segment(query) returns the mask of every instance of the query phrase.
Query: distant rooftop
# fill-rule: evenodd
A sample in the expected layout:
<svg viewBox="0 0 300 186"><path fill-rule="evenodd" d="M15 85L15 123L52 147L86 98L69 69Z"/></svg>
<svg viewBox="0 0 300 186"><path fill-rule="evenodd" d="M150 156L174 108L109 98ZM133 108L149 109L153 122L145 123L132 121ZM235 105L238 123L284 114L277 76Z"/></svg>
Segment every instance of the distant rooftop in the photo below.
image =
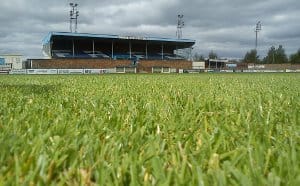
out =
<svg viewBox="0 0 300 186"><path fill-rule="evenodd" d="M13 54L0 54L0 57L5 56L24 56L20 54L15 54L11 53Z"/></svg>

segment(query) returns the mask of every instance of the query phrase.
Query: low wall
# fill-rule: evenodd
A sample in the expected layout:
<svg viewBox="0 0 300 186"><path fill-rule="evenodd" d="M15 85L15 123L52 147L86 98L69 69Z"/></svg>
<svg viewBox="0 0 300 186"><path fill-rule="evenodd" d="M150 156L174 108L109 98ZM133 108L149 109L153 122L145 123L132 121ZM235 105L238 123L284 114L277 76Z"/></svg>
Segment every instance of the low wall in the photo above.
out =
<svg viewBox="0 0 300 186"><path fill-rule="evenodd" d="M295 70L300 69L300 64L292 64L288 63L278 64L257 64L249 63L247 68L250 70L287 70L285 69Z"/></svg>
<svg viewBox="0 0 300 186"><path fill-rule="evenodd" d="M127 66L131 65L131 61L127 60L111 60L91 59L41 59L33 59L31 60L30 60L32 69L94 69L113 68L119 66Z"/></svg>
<svg viewBox="0 0 300 186"><path fill-rule="evenodd" d="M109 60L103 59L32 59L27 62L31 63L26 66L32 69L102 69L119 67L126 66L132 66L132 61L128 60L113 60L107 59ZM177 72L181 69L192 69L192 62L184 60L140 60L137 64L137 72L145 72L152 73L152 67L164 67L175 68Z"/></svg>
<svg viewBox="0 0 300 186"><path fill-rule="evenodd" d="M294 70L299 69L300 69L300 64L290 64L286 63L288 64L264 64L265 68L266 69L275 70L290 69Z"/></svg>
<svg viewBox="0 0 300 186"><path fill-rule="evenodd" d="M140 60L138 64L138 71L141 72L152 72L152 67L164 67L175 68L177 73L179 70L180 69L192 69L192 63L191 61L183 60L164 60Z"/></svg>

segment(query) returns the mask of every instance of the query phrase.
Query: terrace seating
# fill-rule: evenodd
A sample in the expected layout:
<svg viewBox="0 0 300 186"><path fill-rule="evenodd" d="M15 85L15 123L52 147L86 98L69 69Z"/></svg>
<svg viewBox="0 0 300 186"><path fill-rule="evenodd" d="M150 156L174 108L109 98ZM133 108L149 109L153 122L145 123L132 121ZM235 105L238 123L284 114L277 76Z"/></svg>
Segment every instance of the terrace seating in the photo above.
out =
<svg viewBox="0 0 300 186"><path fill-rule="evenodd" d="M103 53L104 52L98 51L93 51L95 52L91 51L85 51L83 52L91 58L93 58L106 59L110 58L110 56Z"/></svg>
<svg viewBox="0 0 300 186"><path fill-rule="evenodd" d="M162 59L162 55L158 53L150 53L152 54L148 54L148 56L147 56L149 60L161 60Z"/></svg>
<svg viewBox="0 0 300 186"><path fill-rule="evenodd" d="M130 55L126 53L115 53L114 55L114 59L130 59Z"/></svg>
<svg viewBox="0 0 300 186"><path fill-rule="evenodd" d="M173 54L168 53L164 53L163 55L163 59L166 60L181 60L185 59L184 57ZM162 58L162 53L158 53L154 54L150 54L148 55L148 59L153 60L161 60Z"/></svg>
<svg viewBox="0 0 300 186"><path fill-rule="evenodd" d="M98 51L94 51L94 54L93 51L76 51L73 57L73 52L70 50L52 50L53 54L53 57L58 58L91 58L106 59L110 58L110 56L103 53L104 52Z"/></svg>
<svg viewBox="0 0 300 186"><path fill-rule="evenodd" d="M74 56L74 58L91 58L89 55L82 51L78 51Z"/></svg>
<svg viewBox="0 0 300 186"><path fill-rule="evenodd" d="M139 59L144 59L145 58L145 54L142 52L136 52L132 53L132 58Z"/></svg>
<svg viewBox="0 0 300 186"><path fill-rule="evenodd" d="M164 56L164 59L169 60L184 60L185 58L184 57L173 54L168 54Z"/></svg>
<svg viewBox="0 0 300 186"><path fill-rule="evenodd" d="M94 52L90 50L79 51L77 50L74 55L73 57L73 51L69 50L52 50L54 59L55 58L67 58L90 59L94 58L95 59L108 59L112 56L99 50ZM127 52L116 52L118 53L114 53L113 59L118 60L130 60L128 59L141 60L146 59L146 55L145 53L141 52L132 52L131 56L131 58L129 53ZM169 53L164 53L163 56L163 60L182 60L185 58L184 57ZM162 53L149 53L147 56L148 61L149 60L162 60Z"/></svg>
<svg viewBox="0 0 300 186"><path fill-rule="evenodd" d="M69 58L73 56L71 50L52 50L53 54L53 57L62 58Z"/></svg>

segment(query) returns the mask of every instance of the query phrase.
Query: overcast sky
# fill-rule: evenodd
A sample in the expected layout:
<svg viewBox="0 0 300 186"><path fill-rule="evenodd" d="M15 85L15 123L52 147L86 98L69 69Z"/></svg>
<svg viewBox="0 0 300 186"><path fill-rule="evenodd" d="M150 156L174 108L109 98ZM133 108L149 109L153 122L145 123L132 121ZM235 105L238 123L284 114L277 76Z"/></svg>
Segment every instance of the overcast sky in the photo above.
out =
<svg viewBox="0 0 300 186"><path fill-rule="evenodd" d="M300 0L80 0L74 0L79 6L80 15L79 19L78 32L85 33L112 34L123 35L168 37L175 38L176 34L177 14L184 14L185 27L183 29L183 38L193 39L197 41L193 51L206 56L212 50L222 57L244 57L245 53L255 47L255 25L258 21L262 21L262 30L259 34L258 41L258 50L261 57L265 56L268 49L273 45L277 46L281 43L288 54L296 52L300 47ZM26 57L37 57L42 56L42 39L46 36L49 31L69 31L69 3L72 1L64 0L49 0L45 1L35 0L1 0L0 7L0 53L18 53L22 54Z"/></svg>

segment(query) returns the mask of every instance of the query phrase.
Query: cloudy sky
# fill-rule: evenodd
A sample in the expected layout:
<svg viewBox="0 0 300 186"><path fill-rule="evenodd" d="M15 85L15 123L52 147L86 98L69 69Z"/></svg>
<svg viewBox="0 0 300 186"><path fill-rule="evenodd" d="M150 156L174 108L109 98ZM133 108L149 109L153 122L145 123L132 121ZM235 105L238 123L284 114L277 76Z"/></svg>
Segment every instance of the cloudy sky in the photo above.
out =
<svg viewBox="0 0 300 186"><path fill-rule="evenodd" d="M299 0L75 0L71 2L78 3L80 14L79 19L78 32L85 33L114 34L123 35L146 36L157 36L175 38L176 34L177 14L184 14L185 27L183 30L183 38L193 39L197 41L193 51L207 56L209 52L213 50L221 57L234 57L239 58L244 56L246 52L255 47L255 25L258 21L262 21L262 30L259 34L258 42L259 46L258 50L261 57L265 56L267 51L272 45L277 46L280 44L285 48L287 55L296 52L300 47L300 4ZM64 0L1 0L0 7L0 53L20 53L27 57L38 57L42 56L41 47L42 39L50 31L69 31L69 3L72 1Z"/></svg>

